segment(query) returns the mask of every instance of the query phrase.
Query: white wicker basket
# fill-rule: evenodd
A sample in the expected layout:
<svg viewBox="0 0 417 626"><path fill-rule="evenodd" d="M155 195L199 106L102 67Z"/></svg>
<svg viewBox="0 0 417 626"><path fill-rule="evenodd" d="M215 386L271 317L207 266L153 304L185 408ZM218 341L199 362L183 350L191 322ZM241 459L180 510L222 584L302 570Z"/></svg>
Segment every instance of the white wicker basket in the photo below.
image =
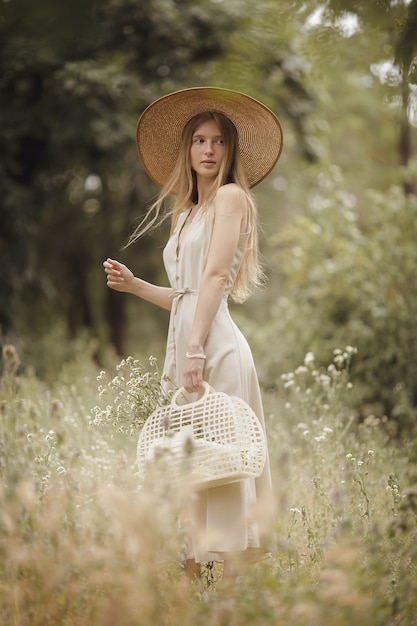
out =
<svg viewBox="0 0 417 626"><path fill-rule="evenodd" d="M204 383L205 388L202 397L196 401L183 404L177 403L181 396L186 401L185 388L180 388L173 396L170 404L159 408L148 418L140 434L137 449L137 462L140 476L144 478L148 470L160 467L169 472L169 478L177 483L186 480L196 489L206 488L237 481L246 478L259 476L263 469L266 456L266 441L265 434L259 420L252 410L242 399L212 390L208 384Z"/></svg>

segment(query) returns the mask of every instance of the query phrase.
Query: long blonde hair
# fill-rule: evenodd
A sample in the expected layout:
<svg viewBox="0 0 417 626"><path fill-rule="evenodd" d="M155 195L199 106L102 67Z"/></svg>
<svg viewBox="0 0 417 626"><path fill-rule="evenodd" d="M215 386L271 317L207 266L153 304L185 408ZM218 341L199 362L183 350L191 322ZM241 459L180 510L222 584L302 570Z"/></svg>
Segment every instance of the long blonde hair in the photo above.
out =
<svg viewBox="0 0 417 626"><path fill-rule="evenodd" d="M235 183L241 188L245 196L247 208L247 228L248 236L247 245L243 259L230 294L232 299L237 302L244 302L255 287L260 286L264 281L264 275L259 261L258 238L257 210L247 182L238 147L238 136L235 126L228 117L221 113L214 111L207 111L196 115L187 122L183 130L181 144L178 157L172 172L155 202L151 205L144 218L129 238L127 246L133 243L146 232L171 216L171 235L174 230L180 214L198 202L197 177L191 166L190 148L195 131L206 121L214 121L218 126L222 134L225 146L225 152L220 171L211 188L205 203L201 208L204 212L211 206L220 187L229 183ZM167 198L172 195L176 197L171 209L166 209Z"/></svg>

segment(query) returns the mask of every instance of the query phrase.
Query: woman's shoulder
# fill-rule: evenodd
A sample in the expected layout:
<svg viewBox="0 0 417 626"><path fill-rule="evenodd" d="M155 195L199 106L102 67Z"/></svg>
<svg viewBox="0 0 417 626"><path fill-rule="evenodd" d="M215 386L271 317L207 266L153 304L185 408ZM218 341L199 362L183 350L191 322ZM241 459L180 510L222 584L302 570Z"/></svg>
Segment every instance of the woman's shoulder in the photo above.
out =
<svg viewBox="0 0 417 626"><path fill-rule="evenodd" d="M234 183L228 183L219 187L219 188L216 194L216 198L242 198L246 197L246 192L238 184Z"/></svg>

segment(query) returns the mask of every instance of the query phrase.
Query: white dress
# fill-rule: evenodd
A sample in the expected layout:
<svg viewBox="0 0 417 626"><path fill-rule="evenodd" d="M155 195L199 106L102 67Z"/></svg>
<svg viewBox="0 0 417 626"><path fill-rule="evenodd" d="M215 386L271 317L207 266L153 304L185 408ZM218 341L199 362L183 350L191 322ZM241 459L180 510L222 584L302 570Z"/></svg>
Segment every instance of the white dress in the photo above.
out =
<svg viewBox="0 0 417 626"><path fill-rule="evenodd" d="M248 479L194 493L192 513L187 525L187 544L185 558L194 558L197 562L222 561L228 553L234 553L261 547L260 525L256 516L269 509L272 492L268 455L263 472L259 479ZM163 251L164 264L171 286L174 291L163 374L172 382L165 383L168 391L183 386L183 368L196 305L199 287L208 255L214 217L213 207L203 211L199 210L181 239L181 247L179 247L179 235L186 219L187 211L180 215L175 229ZM224 297L210 329L205 346L206 359L204 378L215 390L240 397L250 405L264 426L263 410L258 380L250 348L245 338L230 316L227 299L241 263L248 235L241 235L232 266Z"/></svg>

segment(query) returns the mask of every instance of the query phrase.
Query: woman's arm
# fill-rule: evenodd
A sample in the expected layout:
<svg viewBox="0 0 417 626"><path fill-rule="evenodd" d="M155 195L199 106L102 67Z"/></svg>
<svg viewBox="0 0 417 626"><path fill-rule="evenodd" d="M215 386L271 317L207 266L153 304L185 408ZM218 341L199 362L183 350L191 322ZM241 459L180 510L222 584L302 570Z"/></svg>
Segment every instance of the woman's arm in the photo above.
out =
<svg viewBox="0 0 417 626"><path fill-rule="evenodd" d="M168 287L162 287L154 285L134 276L132 272L124 265L115 260L108 258L103 264L107 277L107 286L112 289L122 292L130 293L167 310L171 310L172 302L170 297L172 293L172 289Z"/></svg>
<svg viewBox="0 0 417 626"><path fill-rule="evenodd" d="M233 183L220 188L217 194L214 208L215 214L211 241L206 265L200 286L196 309L187 350L189 354L204 354L204 346L212 323L222 300L241 232L246 225L247 207L244 192ZM184 386L188 392L196 391L202 387L205 359L191 359L187 358L184 370Z"/></svg>

